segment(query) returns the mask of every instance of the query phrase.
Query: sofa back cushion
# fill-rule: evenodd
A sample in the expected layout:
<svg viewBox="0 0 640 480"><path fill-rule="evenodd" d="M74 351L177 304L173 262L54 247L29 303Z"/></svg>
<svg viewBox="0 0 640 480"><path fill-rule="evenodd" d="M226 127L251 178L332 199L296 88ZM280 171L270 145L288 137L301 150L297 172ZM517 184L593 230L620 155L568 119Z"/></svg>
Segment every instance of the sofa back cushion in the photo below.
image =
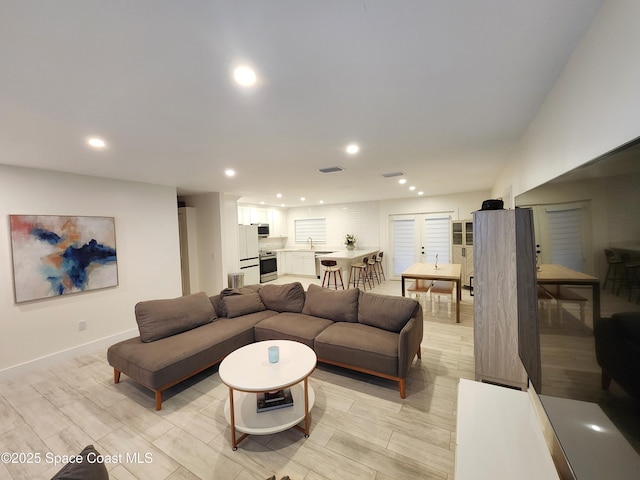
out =
<svg viewBox="0 0 640 480"><path fill-rule="evenodd" d="M398 333L416 312L419 304L416 300L402 297L382 295L363 292L360 292L358 302L358 322L363 324L380 328L389 331Z"/></svg>
<svg viewBox="0 0 640 480"><path fill-rule="evenodd" d="M222 299L227 318L232 318L248 314L266 310L266 308L261 299L260 295L257 292L247 293L248 294L224 296Z"/></svg>
<svg viewBox="0 0 640 480"><path fill-rule="evenodd" d="M305 294L303 286L299 281L287 284L279 285L267 284L262 286L259 291L262 301L267 309L279 312L288 312L301 313L305 303Z"/></svg>
<svg viewBox="0 0 640 480"><path fill-rule="evenodd" d="M216 318L215 310L206 293L202 292L172 299L162 299L139 302L135 307L135 314L142 342L151 342L186 331L211 322Z"/></svg>
<svg viewBox="0 0 640 480"><path fill-rule="evenodd" d="M323 288L314 284L310 284L307 291L306 298L302 312L304 314L329 319L335 322L352 322L354 323L358 321L358 289L339 290L334 290Z"/></svg>

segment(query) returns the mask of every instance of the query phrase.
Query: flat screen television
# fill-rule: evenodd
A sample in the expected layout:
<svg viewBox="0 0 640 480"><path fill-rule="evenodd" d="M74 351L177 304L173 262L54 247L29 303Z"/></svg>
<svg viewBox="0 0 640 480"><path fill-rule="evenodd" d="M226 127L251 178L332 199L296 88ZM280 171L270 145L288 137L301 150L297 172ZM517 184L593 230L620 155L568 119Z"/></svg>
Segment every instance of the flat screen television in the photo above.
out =
<svg viewBox="0 0 640 480"><path fill-rule="evenodd" d="M580 209L581 215L573 216L582 222L579 230L582 265L582 272L600 278L600 316L604 318L621 311L640 311L640 307L624 288L613 287L610 279L602 290L608 266L604 252L609 245L634 239L640 243L640 145L639 138L576 170L520 195L516 199L516 206L534 209L534 223L536 234L536 243L540 245L539 263L560 263L550 240L549 213L560 210ZM561 304L552 299L547 301L539 296L538 317L535 325L526 323L526 316L522 316L523 323L519 325L519 352L521 360L570 464L572 463L567 443L576 439L562 438L557 427L558 419L553 417L551 405L555 399L568 399L597 404L640 456L640 400L628 394L614 380L607 391L602 388L602 371L596 360L593 321L591 307L593 300L590 288L570 287L577 297L583 297L586 301ZM568 412L563 421L571 420L572 413Z"/></svg>

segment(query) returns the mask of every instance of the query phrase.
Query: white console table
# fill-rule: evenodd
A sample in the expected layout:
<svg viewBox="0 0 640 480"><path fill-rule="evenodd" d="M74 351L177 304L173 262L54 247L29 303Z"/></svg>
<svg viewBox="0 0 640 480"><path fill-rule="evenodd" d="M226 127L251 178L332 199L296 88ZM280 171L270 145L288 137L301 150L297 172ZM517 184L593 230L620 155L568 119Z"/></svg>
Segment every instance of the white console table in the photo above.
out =
<svg viewBox="0 0 640 480"><path fill-rule="evenodd" d="M455 474L456 480L490 480L501 479L536 480L559 479L528 393L484 383L461 379L458 390L457 417L457 440Z"/></svg>

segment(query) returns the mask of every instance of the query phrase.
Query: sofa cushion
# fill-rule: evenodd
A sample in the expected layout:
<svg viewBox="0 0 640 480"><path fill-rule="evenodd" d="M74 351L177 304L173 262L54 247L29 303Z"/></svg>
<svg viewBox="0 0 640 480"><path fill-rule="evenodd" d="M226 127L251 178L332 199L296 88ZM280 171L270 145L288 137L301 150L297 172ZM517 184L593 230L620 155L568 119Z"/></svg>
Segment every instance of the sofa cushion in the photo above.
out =
<svg viewBox="0 0 640 480"><path fill-rule="evenodd" d="M230 296L249 294L255 293L259 291L261 285L250 285L245 287L229 288L225 288L217 295L210 297L210 300L214 307L216 314L218 318L223 318L227 317L227 312L222 299L225 297Z"/></svg>
<svg viewBox="0 0 640 480"><path fill-rule="evenodd" d="M611 321L618 332L619 337L625 338L633 343L640 345L640 312L624 312L612 314Z"/></svg>
<svg viewBox="0 0 640 480"><path fill-rule="evenodd" d="M314 348L319 361L327 361L357 367L363 369L395 376L399 374L398 350L399 346L399 334L359 323L337 322L323 330L315 339Z"/></svg>
<svg viewBox="0 0 640 480"><path fill-rule="evenodd" d="M198 293L172 299L162 299L139 302L135 307L135 313L141 340L145 342L151 342L186 331L211 322L217 317L213 306L205 292Z"/></svg>
<svg viewBox="0 0 640 480"><path fill-rule="evenodd" d="M216 321L188 331L150 343L144 343L137 337L119 342L108 348L107 357L110 365L148 387L154 389L162 388L201 370L205 366L214 364L236 349L254 342L254 326L265 318L279 314L269 311L262 311L234 318L221 318Z"/></svg>
<svg viewBox="0 0 640 480"><path fill-rule="evenodd" d="M358 322L358 301L359 289L354 289L342 290L340 291L323 288L312 283L308 288L302 313L335 321L354 322Z"/></svg>
<svg viewBox="0 0 640 480"><path fill-rule="evenodd" d="M358 302L358 322L367 325L380 328L392 332L400 332L409 319L413 316L418 307L418 302L414 299L360 292Z"/></svg>
<svg viewBox="0 0 640 480"><path fill-rule="evenodd" d="M325 328L334 323L330 320L306 315L300 313L284 312L272 316L261 321L255 325L254 329L255 341L276 340L288 340L297 341L313 348L315 339Z"/></svg>
<svg viewBox="0 0 640 480"><path fill-rule="evenodd" d="M109 477L107 469L103 463L98 460L102 457L95 449L93 445L87 445L78 456L82 457L76 461L67 463L64 467L53 476L51 480L108 480Z"/></svg>
<svg viewBox="0 0 640 480"><path fill-rule="evenodd" d="M266 308L262 301L260 295L256 292L254 292L249 294L225 296L222 299L226 313L227 318L232 318L248 314L266 310Z"/></svg>
<svg viewBox="0 0 640 480"><path fill-rule="evenodd" d="M269 284L263 285L259 292L262 300L267 309L279 312L290 312L301 313L305 302L305 294L303 286L300 282L294 282L289 284L277 285Z"/></svg>

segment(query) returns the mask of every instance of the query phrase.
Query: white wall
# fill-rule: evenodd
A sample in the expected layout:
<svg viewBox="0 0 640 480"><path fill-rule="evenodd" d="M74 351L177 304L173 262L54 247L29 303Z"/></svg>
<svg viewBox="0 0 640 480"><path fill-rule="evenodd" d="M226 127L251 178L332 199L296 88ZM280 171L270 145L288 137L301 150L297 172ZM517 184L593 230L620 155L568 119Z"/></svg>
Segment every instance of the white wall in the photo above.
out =
<svg viewBox="0 0 640 480"><path fill-rule="evenodd" d="M344 236L348 233L353 233L357 238L357 246L362 247L372 247L388 252L390 243L390 215L452 212L453 219L471 219L473 211L481 209L482 201L491 198L488 190L447 195L415 197L393 200L388 200L293 208L289 209L287 214L289 247L304 247L304 244L294 244L294 220L304 218L326 218L327 224L327 247L336 248L344 248ZM391 256L387 254L385 258L386 263L392 260Z"/></svg>
<svg viewBox="0 0 640 480"><path fill-rule="evenodd" d="M227 273L237 272L239 266L237 202L239 197L215 192L206 194L188 195L180 198L186 205L196 209L196 224L198 248L197 257L199 272L199 289L210 295L214 295L227 286Z"/></svg>
<svg viewBox="0 0 640 480"><path fill-rule="evenodd" d="M287 247L305 247L305 243L295 244L295 237L294 222L299 219L320 218L326 218L327 241L325 246L332 248L345 248L344 239L347 234L352 234L356 236L356 246L361 247L378 247L379 243L378 231L380 227L379 222L379 201L363 202L290 208L287 212L287 222L288 236ZM321 245L315 245L320 249Z"/></svg>
<svg viewBox="0 0 640 480"><path fill-rule="evenodd" d="M640 135L640 62L632 53L640 50L640 31L637 27L637 20L640 16L640 3L636 0L609 0L605 4L573 54L514 153L493 189L494 195L498 195L512 186L513 194L517 195L575 168L635 138Z"/></svg>
<svg viewBox="0 0 640 480"><path fill-rule="evenodd" d="M155 298L169 298L181 295L181 284L176 196L174 188L5 166L0 165L0 215L5 219L0 224L0 304L0 378L33 368L45 361L49 364L56 359L75 354L87 344L94 350L97 344L111 344L116 337L136 335L137 329L134 314L134 306L138 301ZM11 246L8 218L9 214L104 216L115 217L119 284L117 287L18 304L14 304ZM77 327L80 320L87 321L87 329L81 333Z"/></svg>

